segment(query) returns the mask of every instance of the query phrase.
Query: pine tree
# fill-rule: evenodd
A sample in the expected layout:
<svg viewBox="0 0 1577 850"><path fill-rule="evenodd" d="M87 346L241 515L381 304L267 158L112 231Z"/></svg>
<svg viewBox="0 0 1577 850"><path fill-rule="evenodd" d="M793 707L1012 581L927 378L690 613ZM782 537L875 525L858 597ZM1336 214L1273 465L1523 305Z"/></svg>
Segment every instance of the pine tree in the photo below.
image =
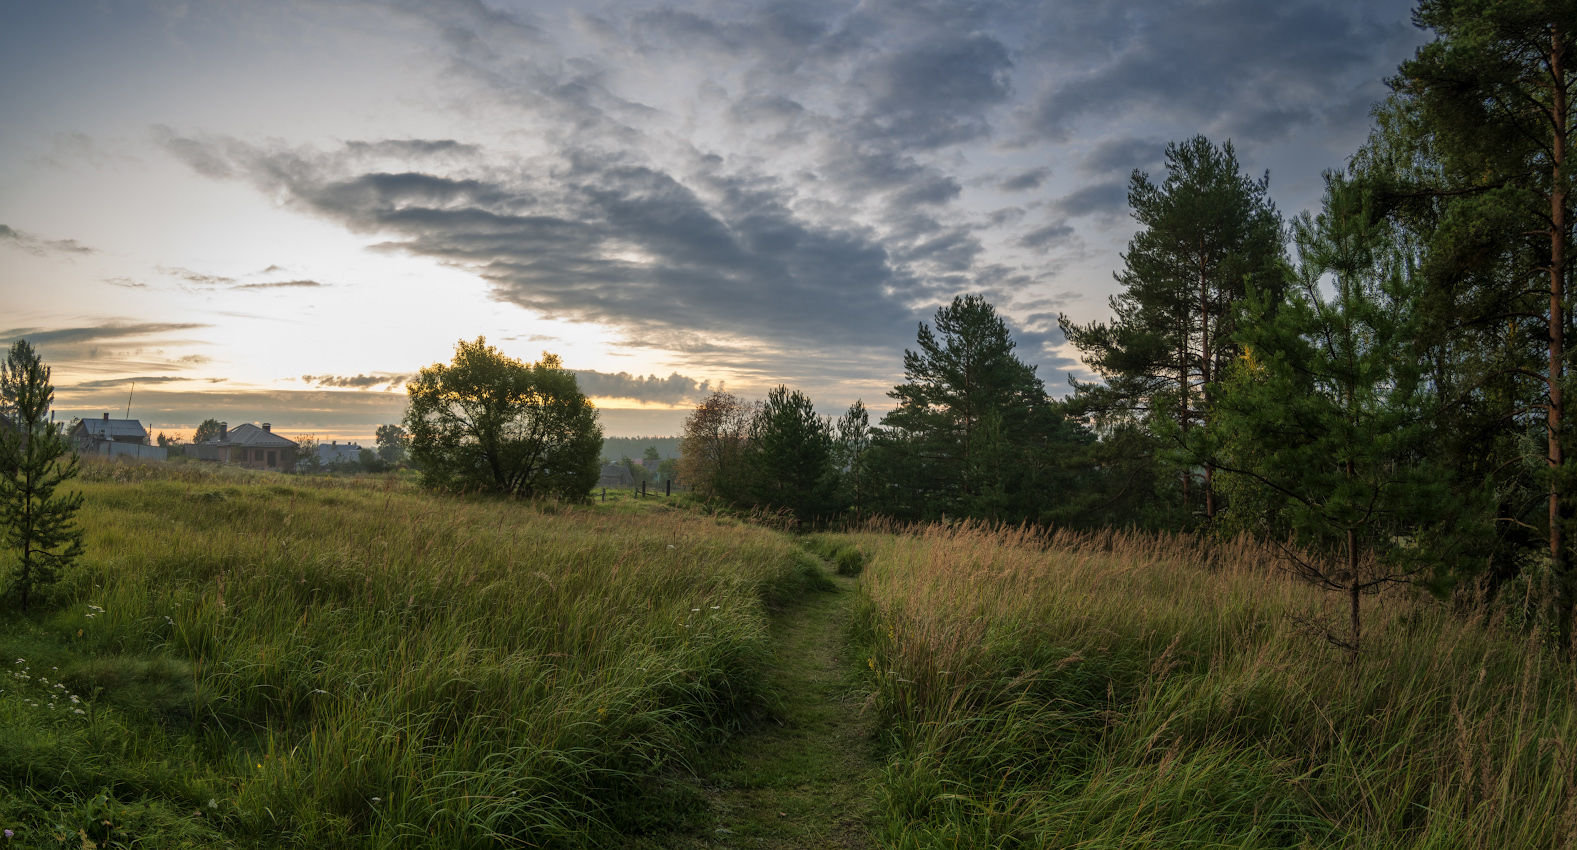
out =
<svg viewBox="0 0 1577 850"><path fill-rule="evenodd" d="M1431 336L1447 341L1463 359L1452 364L1471 377L1463 395L1506 399L1489 417L1517 421L1528 408L1542 411L1541 423L1523 422L1523 431L1544 443L1542 487L1548 516L1541 521L1554 579L1552 613L1562 648L1571 646L1573 606L1577 604L1577 571L1571 554L1573 467L1565 341L1573 320L1570 300L1572 207L1570 154L1577 139L1572 100L1577 72L1577 7L1566 0L1423 0L1414 18L1439 36L1402 67L1391 84L1410 111L1432 165L1412 186L1401 180L1387 187L1388 201L1404 213L1427 205L1438 226L1421 231Z"/></svg>
<svg viewBox="0 0 1577 850"><path fill-rule="evenodd" d="M837 487L833 436L830 423L815 412L812 401L801 392L780 385L772 390L752 421L749 430L747 461L751 469L752 489L757 503L766 507L788 509L802 525L835 512L834 497Z"/></svg>
<svg viewBox="0 0 1577 850"><path fill-rule="evenodd" d="M1301 215L1292 226L1299 262L1295 284L1280 305L1253 291L1247 301L1247 320L1235 336L1244 352L1217 389L1214 422L1190 435L1193 456L1217 464L1256 507L1264 531L1272 540L1292 535L1312 560L1288 549L1296 571L1311 582L1348 595L1350 625L1343 643L1355 662L1362 644L1361 596L1387 582L1409 579L1426 564L1439 565L1426 545L1428 527L1443 518L1450 504L1444 471L1426 461L1423 448L1433 402L1421 363L1414 353L1417 338L1416 283L1389 248L1385 226L1375 214L1368 194L1330 173L1325 204L1319 216Z"/></svg>
<svg viewBox="0 0 1577 850"><path fill-rule="evenodd" d="M1041 380L1014 354L1016 346L1004 322L981 296L961 296L937 311L934 330L922 323L918 332L919 351L905 351L905 382L888 393L899 403L881 422L883 433L878 440L886 467L907 472L901 485L925 489L926 513L950 512L956 515L992 515L991 506L1000 504L1003 491L1016 490L1022 482L1006 480L1015 470L1004 468L1004 457L1035 443L1039 415L1049 406Z"/></svg>
<svg viewBox="0 0 1577 850"><path fill-rule="evenodd" d="M9 429L0 423L0 540L19 557L11 582L24 613L37 590L56 581L83 551L81 530L74 525L75 514L84 501L81 493L57 494L59 486L78 475L77 460L68 443L48 419L53 397L50 372L26 339L12 345L5 363L0 365L0 412L10 423Z"/></svg>
<svg viewBox="0 0 1577 850"><path fill-rule="evenodd" d="M1059 321L1066 336L1082 353L1087 364L1107 381L1105 386L1075 384L1077 409L1111 424L1167 414L1185 439L1191 428L1208 422L1214 385L1237 352L1231 337L1233 308L1251 284L1272 298L1279 294L1284 277L1282 221L1268 195L1268 173L1257 182L1242 174L1230 141L1218 148L1202 135L1167 146L1167 177L1159 186L1137 169L1130 178L1129 203L1143 229L1132 239L1124 257L1126 268L1116 276L1126 289L1111 299L1114 321L1077 325L1064 316ZM1216 513L1211 466L1205 466L1204 510L1207 519ZM1192 474L1181 477L1185 504L1191 500Z"/></svg>

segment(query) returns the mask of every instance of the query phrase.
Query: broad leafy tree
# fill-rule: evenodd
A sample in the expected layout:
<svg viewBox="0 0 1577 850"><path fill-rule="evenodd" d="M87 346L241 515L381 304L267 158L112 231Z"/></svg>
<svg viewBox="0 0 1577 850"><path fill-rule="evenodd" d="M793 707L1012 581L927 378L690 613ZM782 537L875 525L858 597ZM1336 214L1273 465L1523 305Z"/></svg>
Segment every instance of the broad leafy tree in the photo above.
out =
<svg viewBox="0 0 1577 850"><path fill-rule="evenodd" d="M192 443L196 444L218 439L223 431L223 427L219 420L213 418L209 418L202 421L193 434Z"/></svg>
<svg viewBox="0 0 1577 850"><path fill-rule="evenodd" d="M376 452L385 464L396 465L404 462L407 456L409 436L399 424L385 424L378 427L375 433Z"/></svg>
<svg viewBox="0 0 1577 850"><path fill-rule="evenodd" d="M0 542L17 557L10 588L18 597L22 610L27 611L30 598L39 588L50 584L83 553L82 532L75 524L75 516L84 501L81 493L58 493L60 486L78 475L77 460L64 436L49 421L49 411L54 399L49 370L26 339L14 343L0 369L0 473Z"/></svg>
<svg viewBox="0 0 1577 850"><path fill-rule="evenodd" d="M584 499L598 480L602 435L595 407L579 390L575 377L555 355L545 354L537 363L526 363L503 354L480 338L473 342L459 342L453 362L426 367L407 386L409 405L403 426L410 435L410 453L428 485L444 489L479 490L514 496L556 494Z"/></svg>
<svg viewBox="0 0 1577 850"><path fill-rule="evenodd" d="M704 399L686 419L683 427L678 475L684 487L705 497L738 503L748 499L749 484L746 454L749 427L760 404L745 401L725 390L719 389Z"/></svg>

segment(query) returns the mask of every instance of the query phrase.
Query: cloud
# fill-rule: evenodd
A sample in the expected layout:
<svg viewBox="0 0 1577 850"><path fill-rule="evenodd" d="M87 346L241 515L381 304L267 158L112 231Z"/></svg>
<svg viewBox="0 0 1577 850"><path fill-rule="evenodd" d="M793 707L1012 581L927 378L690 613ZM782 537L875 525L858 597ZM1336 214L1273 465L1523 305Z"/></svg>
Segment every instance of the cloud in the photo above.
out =
<svg viewBox="0 0 1577 850"><path fill-rule="evenodd" d="M1125 177L1135 170L1148 172L1159 166L1163 160L1165 142L1152 139L1128 137L1121 137L1102 140L1081 160L1078 167L1080 172L1093 176L1121 175Z"/></svg>
<svg viewBox="0 0 1577 850"><path fill-rule="evenodd" d="M581 151L516 164L437 171L357 172L353 161L334 153L258 147L226 139L202 149L226 160L228 173L244 174L265 191L278 193L294 207L385 239L381 246L473 270L493 285L495 297L551 317L621 328L632 337L670 341L698 332L720 342L842 346L889 345L904 338L915 314L908 301L923 293L914 274L870 233L830 226L794 212L790 196L780 185L745 174L702 174L686 178L621 155ZM959 243L943 262L935 245L920 259L958 264Z"/></svg>
<svg viewBox="0 0 1577 850"><path fill-rule="evenodd" d="M359 374L354 376L316 375L301 375L301 381L321 387L360 389L364 390L377 386L385 386L385 390L392 390L408 381L413 376L400 374L371 375Z"/></svg>
<svg viewBox="0 0 1577 850"><path fill-rule="evenodd" d="M330 285L311 280L296 280L294 281L272 282L237 284L229 287L234 290L258 290L288 288L312 288L325 287Z"/></svg>
<svg viewBox="0 0 1577 850"><path fill-rule="evenodd" d="M0 244L37 256L60 255L83 255L95 253L95 249L83 245L73 239L59 240L49 240L19 231L7 225L0 224Z"/></svg>
<svg viewBox="0 0 1577 850"><path fill-rule="evenodd" d="M1075 217L1087 215L1114 216L1127 209L1127 189L1124 183L1110 182L1086 186L1056 200L1052 205L1060 214L1070 217Z"/></svg>
<svg viewBox="0 0 1577 850"><path fill-rule="evenodd" d="M117 287L133 289L140 289L147 288L147 284L127 277L104 278L105 282Z"/></svg>
<svg viewBox="0 0 1577 850"><path fill-rule="evenodd" d="M1070 243L1075 237L1074 229L1064 221L1058 221L1043 226L1021 236L1016 243L1020 246L1039 251L1046 251L1058 246Z"/></svg>
<svg viewBox="0 0 1577 850"><path fill-rule="evenodd" d="M675 372L666 378L650 375L643 377L625 372L607 373L591 370L574 370L580 390L589 397L631 399L644 403L680 404L701 398L711 391L710 381L698 381Z"/></svg>
<svg viewBox="0 0 1577 850"><path fill-rule="evenodd" d="M111 322L103 324L83 327L50 329L36 328L14 328L0 331L0 344L8 346L21 339L26 339L35 346L67 345L160 335L173 332L206 328L211 325L188 323L134 323L130 324Z"/></svg>
<svg viewBox="0 0 1577 850"><path fill-rule="evenodd" d="M77 390L86 390L110 388L134 385L149 385L193 380L192 378L176 376L137 376L131 377L95 380L78 382L71 385L68 389Z"/></svg>
<svg viewBox="0 0 1577 850"><path fill-rule="evenodd" d="M1004 191L1013 192L1031 190L1040 188L1052 174L1051 169L1046 167L1040 167L1021 172L1005 179L998 183L998 188Z"/></svg>
<svg viewBox="0 0 1577 850"><path fill-rule="evenodd" d="M199 288L211 288L230 285L236 283L236 278L202 273L179 267L159 266L157 270L166 275L178 278L186 283Z"/></svg>
<svg viewBox="0 0 1577 850"><path fill-rule="evenodd" d="M1120 5L1050 5L1036 34L1035 55L1048 57L1039 88L1024 115L1031 134L1042 139L1067 140L1082 123L1147 113L1152 124L1161 118L1192 125L1213 135L1263 142L1284 140L1299 130L1352 120L1354 94L1366 104L1384 95L1383 79L1420 36L1408 23L1404 0L1346 4L1302 0L1266 5L1255 0L1212 0L1189 4L1144 0Z"/></svg>

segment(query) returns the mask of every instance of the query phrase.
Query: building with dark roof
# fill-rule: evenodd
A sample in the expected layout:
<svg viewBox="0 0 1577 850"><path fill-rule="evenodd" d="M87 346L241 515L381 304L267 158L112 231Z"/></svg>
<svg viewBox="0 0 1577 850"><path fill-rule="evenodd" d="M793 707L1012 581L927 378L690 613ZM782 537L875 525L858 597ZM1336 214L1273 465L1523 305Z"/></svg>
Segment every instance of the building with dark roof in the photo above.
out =
<svg viewBox="0 0 1577 850"><path fill-rule="evenodd" d="M230 430L227 423L221 423L220 437L187 447L187 456L257 469L289 470L294 468L298 446L296 442L272 433L270 423L263 423L261 427L247 423Z"/></svg>
<svg viewBox="0 0 1577 850"><path fill-rule="evenodd" d="M114 443L144 446L149 443L149 435L138 419L111 419L108 413L104 413L102 419L80 419L67 434L74 447L80 452L94 452L99 450L99 446L106 443Z"/></svg>

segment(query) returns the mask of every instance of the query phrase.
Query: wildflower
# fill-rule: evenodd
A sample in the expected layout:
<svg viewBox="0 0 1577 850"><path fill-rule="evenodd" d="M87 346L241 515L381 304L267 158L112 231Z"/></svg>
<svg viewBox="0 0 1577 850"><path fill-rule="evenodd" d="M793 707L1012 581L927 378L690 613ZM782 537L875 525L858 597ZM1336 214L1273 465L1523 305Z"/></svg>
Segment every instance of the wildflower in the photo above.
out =
<svg viewBox="0 0 1577 850"><path fill-rule="evenodd" d="M711 610L719 610L720 606L715 605L710 607Z"/></svg>
<svg viewBox="0 0 1577 850"><path fill-rule="evenodd" d="M80 715L85 715L85 711L79 708L78 709L74 709L74 713Z"/></svg>
<svg viewBox="0 0 1577 850"><path fill-rule="evenodd" d="M5 829L3 832L5 839L10 840L14 837L14 832L10 829Z"/></svg>
<svg viewBox="0 0 1577 850"><path fill-rule="evenodd" d="M372 797L371 802L376 804L381 802L381 798L377 797Z"/></svg>
<svg viewBox="0 0 1577 850"><path fill-rule="evenodd" d="M702 610L698 608L694 608L690 610L692 613L696 613Z"/></svg>
<svg viewBox="0 0 1577 850"><path fill-rule="evenodd" d="M208 802L208 808L217 808L218 805L215 798L210 798Z"/></svg>
<svg viewBox="0 0 1577 850"><path fill-rule="evenodd" d="M676 547L672 544L668 544L667 547L669 549L673 549Z"/></svg>

